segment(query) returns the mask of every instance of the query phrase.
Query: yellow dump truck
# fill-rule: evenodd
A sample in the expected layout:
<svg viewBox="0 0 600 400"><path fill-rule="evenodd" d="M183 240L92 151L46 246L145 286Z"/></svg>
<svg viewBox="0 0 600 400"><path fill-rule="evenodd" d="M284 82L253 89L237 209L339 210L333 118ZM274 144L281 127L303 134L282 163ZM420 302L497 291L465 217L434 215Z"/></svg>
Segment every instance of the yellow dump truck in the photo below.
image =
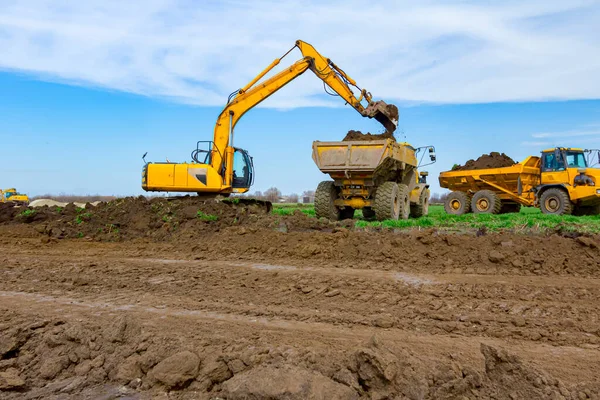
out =
<svg viewBox="0 0 600 400"><path fill-rule="evenodd" d="M428 213L429 197L429 186L426 181L427 173L417 171L419 154L421 161L428 152L431 163L435 162L435 150L432 145L415 149L407 143L399 143L391 139L384 140L327 142L313 141L313 159L319 169L330 176L333 180L324 181L319 184L315 193L315 213L318 218L324 217L333 220L353 218L356 209L362 209L363 216L368 219L387 220L406 219L410 216L419 217Z"/></svg>
<svg viewBox="0 0 600 400"><path fill-rule="evenodd" d="M29 204L29 197L25 194L18 193L15 188L8 188L10 189L0 190L0 202L10 202L18 204L22 204L26 205Z"/></svg>
<svg viewBox="0 0 600 400"><path fill-rule="evenodd" d="M591 167L600 164L600 151L560 147L541 151L541 156L530 156L521 162L508 167L486 169L450 171L442 172L439 177L440 186L452 190L444 204L445 211L450 214L459 215L469 212L495 214L520 211L521 206L539 207L544 214L555 214L596 215L600 213L600 169Z"/></svg>

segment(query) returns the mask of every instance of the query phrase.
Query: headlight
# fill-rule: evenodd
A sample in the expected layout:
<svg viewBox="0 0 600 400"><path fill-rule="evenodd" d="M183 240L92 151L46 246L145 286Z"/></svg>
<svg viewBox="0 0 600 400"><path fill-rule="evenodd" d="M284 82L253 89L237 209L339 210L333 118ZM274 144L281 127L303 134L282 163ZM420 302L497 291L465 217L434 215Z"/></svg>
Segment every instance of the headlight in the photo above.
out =
<svg viewBox="0 0 600 400"><path fill-rule="evenodd" d="M597 189L596 192L598 194L600 194L600 189Z"/></svg>

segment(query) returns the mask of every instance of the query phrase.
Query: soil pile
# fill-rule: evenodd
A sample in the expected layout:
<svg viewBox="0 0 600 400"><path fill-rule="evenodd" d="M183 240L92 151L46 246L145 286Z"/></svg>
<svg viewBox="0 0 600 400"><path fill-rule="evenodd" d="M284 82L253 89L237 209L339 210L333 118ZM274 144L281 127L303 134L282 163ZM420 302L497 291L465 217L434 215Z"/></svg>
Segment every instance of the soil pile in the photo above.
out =
<svg viewBox="0 0 600 400"><path fill-rule="evenodd" d="M389 139L396 140L393 134L389 132L385 132L381 134L362 133L362 131L350 130L344 138L343 141L365 141L382 140Z"/></svg>
<svg viewBox="0 0 600 400"><path fill-rule="evenodd" d="M481 156L476 160L471 159L466 162L464 166L459 165L452 168L452 171L471 170L475 170L493 168L498 168L511 166L517 163L511 158L504 153L492 152L489 154L485 154Z"/></svg>
<svg viewBox="0 0 600 400"><path fill-rule="evenodd" d="M279 215L267 214L265 208L257 204L244 204L233 199L218 200L202 200L194 196L186 196L172 199L164 198L147 198L141 196L118 199L93 205L88 203L84 209L71 203L64 207L46 206L31 208L13 206L6 203L0 203L0 224L15 225L26 224L32 226L41 233L55 239L90 237L94 239L110 241L129 239L139 237L150 237L159 240L175 236L184 236L188 234L214 232L231 227L275 228L283 231L312 229L316 230L329 229L339 224L308 217L299 211L286 218L283 224Z"/></svg>

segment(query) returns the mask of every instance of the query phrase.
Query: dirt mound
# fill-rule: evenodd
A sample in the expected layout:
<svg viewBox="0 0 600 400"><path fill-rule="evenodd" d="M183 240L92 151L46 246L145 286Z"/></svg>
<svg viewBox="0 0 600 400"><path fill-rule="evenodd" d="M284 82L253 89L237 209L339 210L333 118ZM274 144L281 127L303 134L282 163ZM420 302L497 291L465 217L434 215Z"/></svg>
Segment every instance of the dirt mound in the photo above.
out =
<svg viewBox="0 0 600 400"><path fill-rule="evenodd" d="M476 160L471 159L466 162L464 166L457 165L452 168L452 171L471 170L475 170L493 168L498 168L510 166L514 165L516 162L511 158L505 154L496 152L492 152L489 154L485 154L481 156Z"/></svg>
<svg viewBox="0 0 600 400"><path fill-rule="evenodd" d="M344 138L343 141L365 141L382 140L389 139L396 140L393 133L387 132L380 134L363 133L360 131L350 130Z"/></svg>
<svg viewBox="0 0 600 400"><path fill-rule="evenodd" d="M35 228L39 233L55 239L88 237L94 239L108 241L130 239L140 237L151 237L158 240L176 236L176 237L206 233L231 228L274 228L284 231L315 229L313 230L327 229L338 224L311 218L298 211L283 221L280 216L266 213L264 208L256 204L244 204L234 199L228 199L224 201L210 200L201 200L193 195L173 199L161 198L150 199L140 196L119 199L95 205L88 203L84 209L71 203L63 207L55 206L45 206L30 208L9 206L4 203L0 204L0 224L27 224Z"/></svg>

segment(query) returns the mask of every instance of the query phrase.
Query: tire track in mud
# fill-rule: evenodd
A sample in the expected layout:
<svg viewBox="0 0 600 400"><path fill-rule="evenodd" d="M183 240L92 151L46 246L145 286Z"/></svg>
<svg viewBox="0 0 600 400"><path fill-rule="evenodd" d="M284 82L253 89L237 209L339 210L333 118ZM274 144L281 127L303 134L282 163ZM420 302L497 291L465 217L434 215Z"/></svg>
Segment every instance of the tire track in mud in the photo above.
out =
<svg viewBox="0 0 600 400"><path fill-rule="evenodd" d="M600 282L594 279L541 277L540 279L485 275L461 275L411 274L389 271L331 268L326 265L308 267L221 261L105 257L101 263L93 257L81 257L72 259L43 256L37 257L10 255L10 259L22 266L34 263L26 275L20 267L17 277L9 268L5 273L9 281L0 287L42 293L52 293L57 290L86 299L133 299L148 305L181 305L189 309L262 317L318 322L349 326L364 326L401 329L440 335L453 334L503 338L596 347L600 344L599 316Z"/></svg>

